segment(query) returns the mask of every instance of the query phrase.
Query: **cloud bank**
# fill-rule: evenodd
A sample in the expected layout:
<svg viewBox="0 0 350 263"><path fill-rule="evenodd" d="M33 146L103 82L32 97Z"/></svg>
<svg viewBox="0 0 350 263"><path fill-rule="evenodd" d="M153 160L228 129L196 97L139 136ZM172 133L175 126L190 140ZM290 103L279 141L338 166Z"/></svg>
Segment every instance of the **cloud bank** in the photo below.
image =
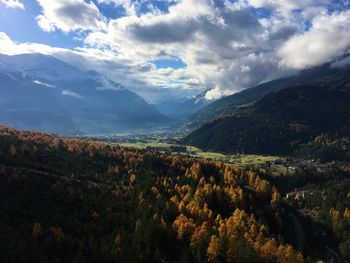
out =
<svg viewBox="0 0 350 263"><path fill-rule="evenodd" d="M3 34L0 40L0 52L33 52L38 51L54 55L67 62L87 68L101 71L114 80L140 93L150 100L160 99L153 94L165 94L159 90L178 90L179 94L189 94L208 89L212 90L206 94L208 99L215 99L273 79L291 74L299 70L331 61L346 54L350 49L350 4L345 1L305 0L239 0L235 1L223 0L160 0L156 1L106 0L89 1L79 0L37 0L42 9L36 19L40 27L47 32L59 31L73 33L83 37L83 44L71 50L45 46L34 43L16 43ZM185 66L178 68L158 68L156 62L161 60L181 60ZM101 11L101 7L124 9L124 14L114 18L108 17Z"/></svg>
<svg viewBox="0 0 350 263"><path fill-rule="evenodd" d="M24 7L23 3L19 0L1 0L2 3L8 8L15 8L24 9Z"/></svg>
<svg viewBox="0 0 350 263"><path fill-rule="evenodd" d="M345 11L341 13L335 13L330 15L326 14L316 17L313 21L312 27L309 31L295 35L283 44L279 50L279 54L281 58L281 63L286 66L298 69L302 69L306 67L315 66L329 61L339 56L344 55L344 51L350 50L350 11Z"/></svg>
<svg viewBox="0 0 350 263"><path fill-rule="evenodd" d="M66 32L78 30L103 30L106 26L105 22L106 20L100 13L96 5L92 2L88 2L88 3L83 0L38 0L38 2L42 8L42 14L36 17L38 23L42 30L49 32L54 31L58 29Z"/></svg>

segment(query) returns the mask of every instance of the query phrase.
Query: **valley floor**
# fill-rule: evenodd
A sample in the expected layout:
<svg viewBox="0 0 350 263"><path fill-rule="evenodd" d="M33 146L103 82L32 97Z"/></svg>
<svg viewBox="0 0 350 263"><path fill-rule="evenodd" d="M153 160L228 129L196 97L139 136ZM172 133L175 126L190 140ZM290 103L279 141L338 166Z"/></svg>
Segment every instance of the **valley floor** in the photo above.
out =
<svg viewBox="0 0 350 263"><path fill-rule="evenodd" d="M178 144L176 139L163 134L161 138L149 136L141 138L62 138L42 133L16 130L1 126L0 131L0 197L2 201L0 205L0 262L28 262L28 257L33 262L232 262L314 262L321 260L328 262L348 262L350 257L350 166L346 162L320 163L316 161L296 159L284 156L230 155L202 151L197 148Z"/></svg>

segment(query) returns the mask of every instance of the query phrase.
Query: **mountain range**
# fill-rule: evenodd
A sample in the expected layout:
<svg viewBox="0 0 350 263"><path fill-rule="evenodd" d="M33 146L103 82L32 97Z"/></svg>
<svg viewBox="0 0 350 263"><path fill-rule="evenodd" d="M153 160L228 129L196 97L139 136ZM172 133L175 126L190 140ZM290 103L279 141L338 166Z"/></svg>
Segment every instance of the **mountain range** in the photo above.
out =
<svg viewBox="0 0 350 263"><path fill-rule="evenodd" d="M260 99L269 93L276 92L294 85L299 85L308 83L326 76L338 71L338 68L333 68L331 62L323 65L303 70L294 75L260 84L257 86L249 88L229 96L224 97L204 107L197 112L185 119L182 124L182 128L187 131L192 131L216 119L233 115L236 111L243 107L247 107Z"/></svg>
<svg viewBox="0 0 350 263"><path fill-rule="evenodd" d="M40 54L23 54L14 56L0 55L0 123L20 129L38 130L71 135L78 135L140 132L181 127L182 130L192 132L184 138L183 142L208 150L233 153L240 152L270 154L290 154L302 149L301 146L311 142L321 135L330 136L332 141L336 141L346 135L344 131L348 131L349 102L348 91L348 82L349 68L343 69L332 67L330 63L302 71L296 75L271 81L212 102L205 98L207 90L197 95L155 105L148 104L142 97L94 70L85 71L63 62L54 57Z"/></svg>
<svg viewBox="0 0 350 263"><path fill-rule="evenodd" d="M232 103L227 103L224 108L225 102L232 102L241 97L249 91L219 100L203 110L209 113L208 109L220 109L216 112L224 113L222 117L208 123L191 133L184 139L184 143L193 145L207 150L231 153L280 154L287 155L302 152L304 156L315 154L319 157L326 158L349 158L350 110L350 67L346 68L338 69L331 68L319 71L321 73L318 78L311 77L308 82L298 85L293 83L298 77L274 81L255 88L255 91L264 86L270 88L279 83L283 83L277 88L272 88L276 91L268 94L259 99L254 103L241 107L231 107ZM282 89L287 82L291 83L289 87ZM243 103L249 101L242 99Z"/></svg>
<svg viewBox="0 0 350 263"><path fill-rule="evenodd" d="M162 127L168 123L170 119L163 115L153 106L147 103L143 98L95 71L83 71L61 61L55 57L39 54L23 54L14 56L0 55L0 122L21 129L28 129L75 135L132 131L143 129L145 130Z"/></svg>
<svg viewBox="0 0 350 263"><path fill-rule="evenodd" d="M184 120L188 118L197 112L209 105L214 100L209 100L205 97L208 90L199 93L193 96L176 99L170 99L162 102L155 105L159 111L169 117L179 121Z"/></svg>

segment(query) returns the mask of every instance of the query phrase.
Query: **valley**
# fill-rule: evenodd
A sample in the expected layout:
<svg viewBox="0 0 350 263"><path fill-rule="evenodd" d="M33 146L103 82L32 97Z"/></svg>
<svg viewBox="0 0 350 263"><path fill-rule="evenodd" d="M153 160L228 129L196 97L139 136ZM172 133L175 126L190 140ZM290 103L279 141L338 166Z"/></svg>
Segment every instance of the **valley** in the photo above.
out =
<svg viewBox="0 0 350 263"><path fill-rule="evenodd" d="M0 79L1 83L0 90L1 95L0 112L0 122L21 129L28 129L52 132L60 134L77 135L102 133L121 132L146 131L168 126L172 120L160 113L154 106L149 104L140 96L108 78L100 73L91 70L87 71L77 68L52 56L37 54L25 54L10 56L0 54Z"/></svg>
<svg viewBox="0 0 350 263"><path fill-rule="evenodd" d="M109 139L59 137L44 133L17 130L2 126L0 130L0 164L1 198L7 202L1 204L0 231L5 239L0 239L1 247L6 248L0 255L1 261L23 261L22 256L29 255L37 262L51 262L56 260L86 262L123 260L130 262L149 261L166 262L215 260L223 262L234 259L238 262L279 262L283 259L287 262L315 262L319 259L341 262L339 258L346 258L348 239L349 171L348 164L341 162L325 164L282 157L251 155L232 156L202 151L196 148L153 139L134 141ZM14 243L13 238L20 235L21 240Z"/></svg>
<svg viewBox="0 0 350 263"><path fill-rule="evenodd" d="M235 0L0 0L0 263L336 263L350 263L350 1Z"/></svg>
<svg viewBox="0 0 350 263"><path fill-rule="evenodd" d="M48 56L32 55L20 57L0 57L4 63L0 69L0 77L8 82L0 88L5 97L0 102L0 121L7 125L0 127L0 198L5 201L0 206L0 230L1 262L24 262L28 255L36 262L284 262L346 262L350 256L350 206L349 68L334 69L326 65L302 72L296 76L266 83L213 102L205 101L205 92L171 105L151 105L136 94L96 72L83 72ZM31 65L33 61L54 71L44 71Z"/></svg>

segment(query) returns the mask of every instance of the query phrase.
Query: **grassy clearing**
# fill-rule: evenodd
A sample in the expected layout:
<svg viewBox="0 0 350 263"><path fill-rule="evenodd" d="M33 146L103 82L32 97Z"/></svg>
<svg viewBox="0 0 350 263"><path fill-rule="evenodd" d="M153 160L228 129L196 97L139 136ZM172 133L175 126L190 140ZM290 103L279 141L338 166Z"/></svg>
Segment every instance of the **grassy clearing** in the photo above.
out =
<svg viewBox="0 0 350 263"><path fill-rule="evenodd" d="M145 142L127 143L117 143L121 146L126 147L132 147L140 149L145 149L149 147L152 148L165 148L165 149L176 145L164 143L153 141L149 141L151 142Z"/></svg>
<svg viewBox="0 0 350 263"><path fill-rule="evenodd" d="M193 146L185 146L186 151L182 152L182 154L187 154L193 157L198 157L202 158L215 160L219 160L232 165L236 167L241 167L243 168L249 166L259 166L267 162L273 162L278 159L284 159L283 157L277 156L253 155L248 154L232 155L227 155L220 153L211 152L207 152ZM119 144L125 147L134 147L139 149L154 148L159 149L170 150L170 147L179 146L181 145L164 143L155 141L150 141L146 142L124 143ZM274 165L273 169L273 173L277 175L282 173L286 173L286 168L281 165Z"/></svg>

